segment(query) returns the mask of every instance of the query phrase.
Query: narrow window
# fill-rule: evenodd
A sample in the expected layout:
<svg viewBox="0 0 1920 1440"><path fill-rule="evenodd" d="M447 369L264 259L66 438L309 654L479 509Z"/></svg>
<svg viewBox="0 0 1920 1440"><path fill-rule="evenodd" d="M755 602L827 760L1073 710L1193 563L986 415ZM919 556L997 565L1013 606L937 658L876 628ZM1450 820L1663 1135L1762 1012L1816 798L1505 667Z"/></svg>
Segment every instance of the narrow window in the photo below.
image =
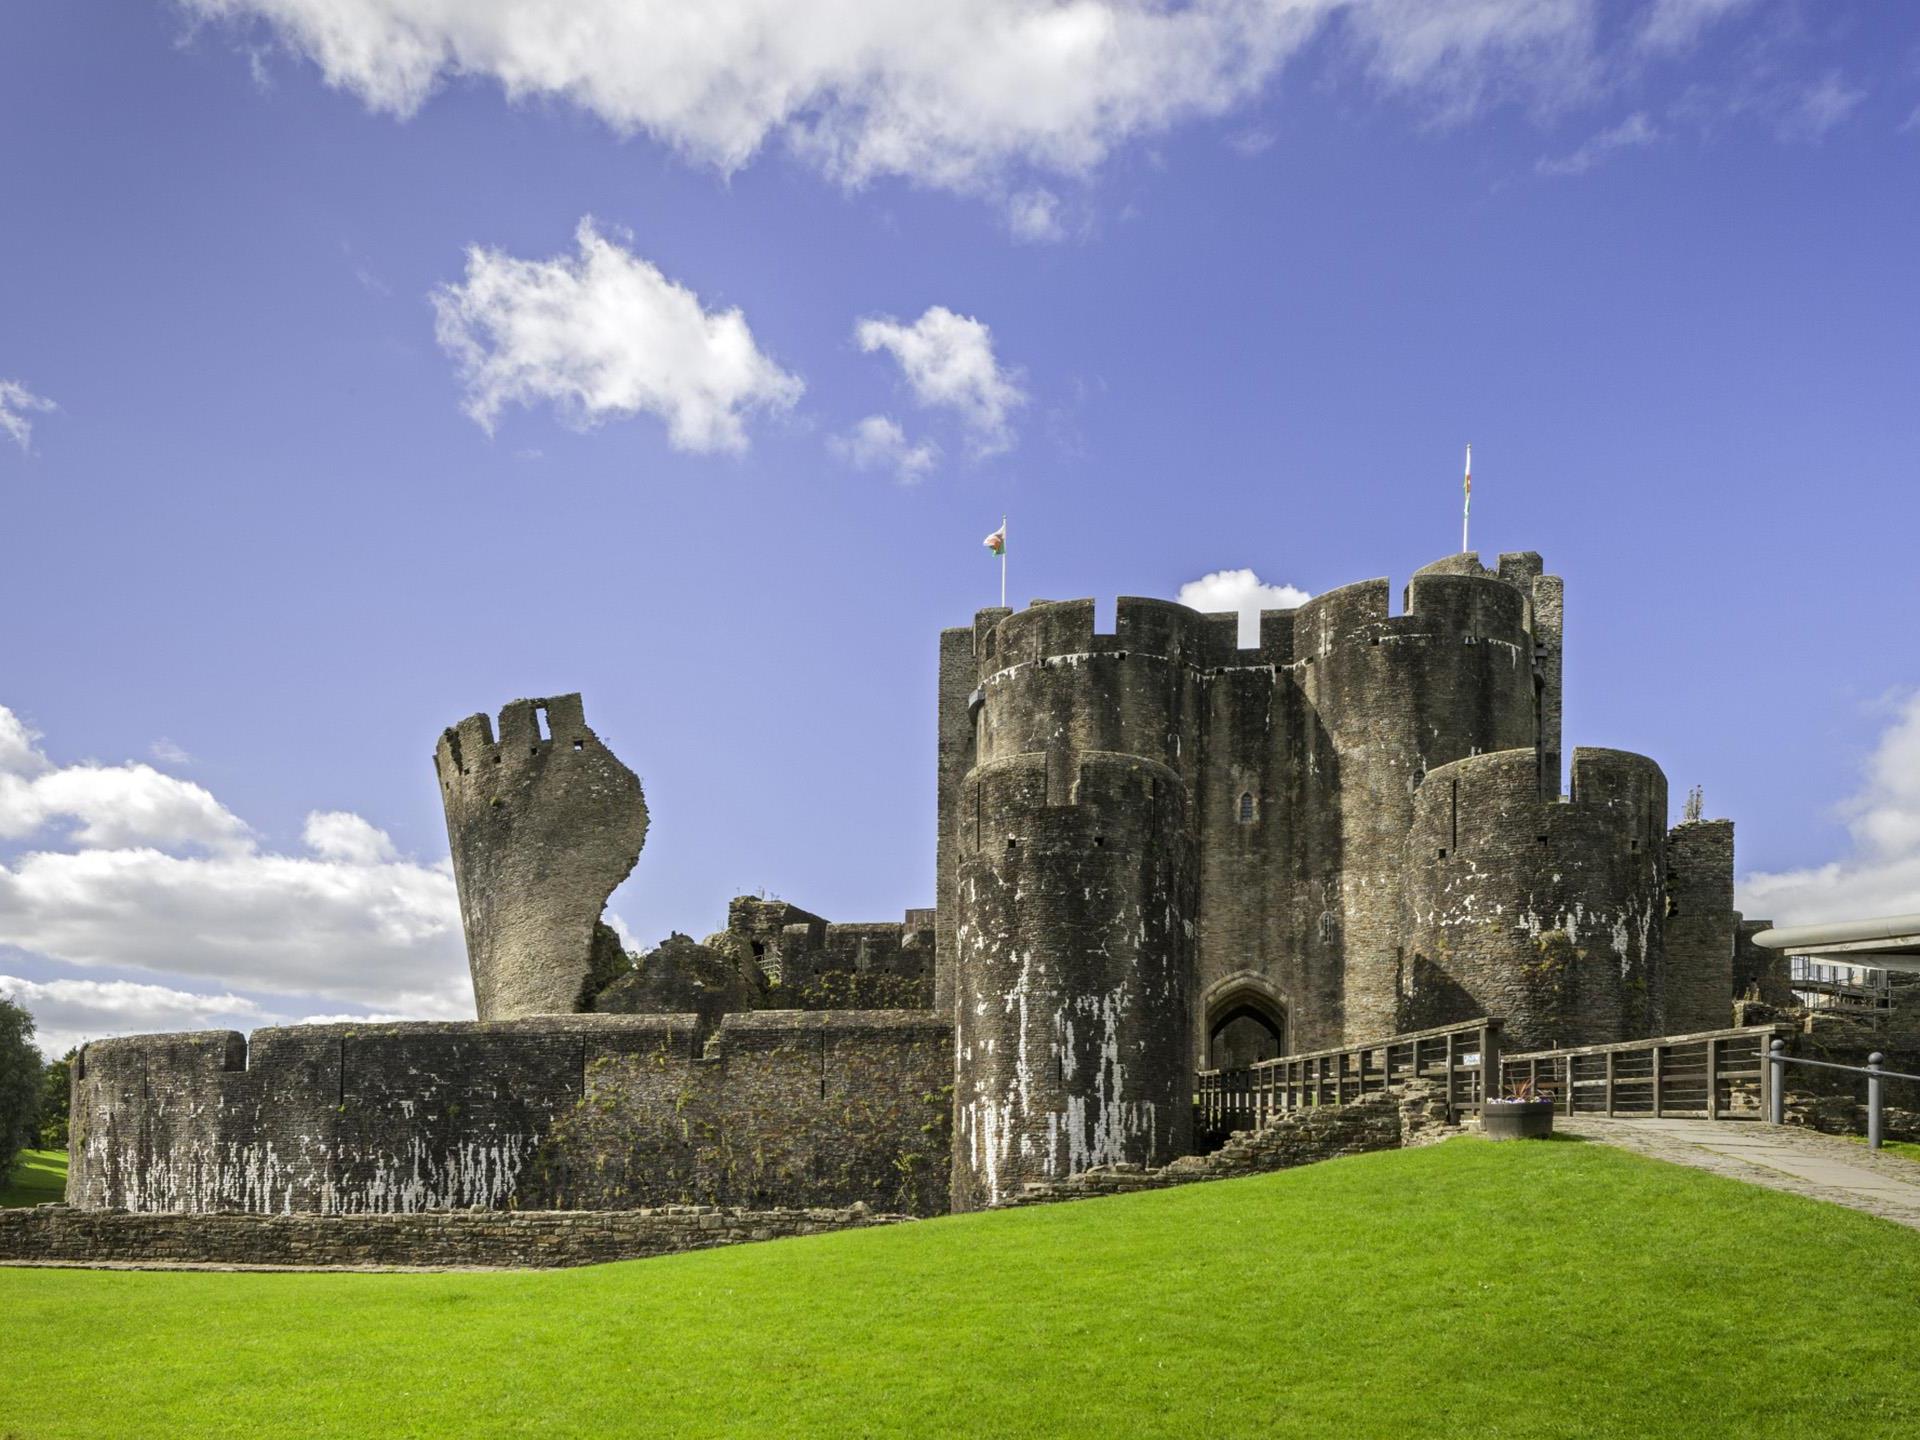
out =
<svg viewBox="0 0 1920 1440"><path fill-rule="evenodd" d="M1254 817L1254 799L1250 791L1244 791L1239 800L1239 823L1245 824L1253 822Z"/></svg>

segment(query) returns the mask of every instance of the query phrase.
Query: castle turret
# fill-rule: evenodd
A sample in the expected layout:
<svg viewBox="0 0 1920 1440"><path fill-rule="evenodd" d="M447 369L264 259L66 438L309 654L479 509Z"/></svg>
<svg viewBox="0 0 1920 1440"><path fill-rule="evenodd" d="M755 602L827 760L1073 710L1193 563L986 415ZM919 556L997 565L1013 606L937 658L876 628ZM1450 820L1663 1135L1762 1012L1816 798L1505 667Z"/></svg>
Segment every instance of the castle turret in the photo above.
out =
<svg viewBox="0 0 1920 1440"><path fill-rule="evenodd" d="M1195 766L1199 674L1220 643L1221 626L1188 610L1162 602L1122 599L1114 635L1095 636L1091 601L1034 606L980 631L971 770L958 785L945 834L954 854L956 1041L954 1188L956 1208L987 1206L1033 1182L1108 1163L1162 1164L1190 1149L1194 856L1187 770Z"/></svg>
<svg viewBox="0 0 1920 1440"><path fill-rule="evenodd" d="M1338 890L1326 898L1344 958L1342 1009L1297 1041L1303 1046L1349 1042L1408 1029L1402 850L1422 777L1437 767L1471 755L1522 747L1533 752L1538 734L1535 664L1528 591L1483 570L1475 556L1463 554L1416 573L1406 590L1404 615L1389 617L1387 581L1361 582L1310 600L1295 613L1296 676L1308 709L1324 729L1338 769L1316 799L1337 816L1337 849L1319 868ZM1532 786L1542 788L1537 758Z"/></svg>
<svg viewBox="0 0 1920 1440"><path fill-rule="evenodd" d="M1565 802L1540 796L1532 749L1470 757L1429 771L1419 786L1406 851L1409 1026L1427 1026L1489 1013L1503 1017L1510 1046L1520 1049L1609 1042L1664 1032L1662 969L1666 781L1654 761L1624 751L1576 749L1571 793Z"/></svg>

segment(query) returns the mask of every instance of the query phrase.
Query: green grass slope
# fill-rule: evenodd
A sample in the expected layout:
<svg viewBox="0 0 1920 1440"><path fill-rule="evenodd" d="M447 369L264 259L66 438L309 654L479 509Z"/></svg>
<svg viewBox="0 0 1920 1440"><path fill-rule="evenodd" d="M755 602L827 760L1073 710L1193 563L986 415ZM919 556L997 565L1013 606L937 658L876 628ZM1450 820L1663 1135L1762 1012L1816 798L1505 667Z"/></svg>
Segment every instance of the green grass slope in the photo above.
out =
<svg viewBox="0 0 1920 1440"><path fill-rule="evenodd" d="M68 1155L63 1150L23 1150L11 1173L0 1187L0 1208L29 1206L63 1200L68 1170Z"/></svg>
<svg viewBox="0 0 1920 1440"><path fill-rule="evenodd" d="M0 1434L22 1437L375 1436L1244 1436L1280 1437L1903 1436L1920 1435L1920 1233L1835 1208L1582 1143L1495 1145L1469 1139L1419 1151L1383 1153L1252 1179L564 1272L379 1276L0 1270Z"/></svg>

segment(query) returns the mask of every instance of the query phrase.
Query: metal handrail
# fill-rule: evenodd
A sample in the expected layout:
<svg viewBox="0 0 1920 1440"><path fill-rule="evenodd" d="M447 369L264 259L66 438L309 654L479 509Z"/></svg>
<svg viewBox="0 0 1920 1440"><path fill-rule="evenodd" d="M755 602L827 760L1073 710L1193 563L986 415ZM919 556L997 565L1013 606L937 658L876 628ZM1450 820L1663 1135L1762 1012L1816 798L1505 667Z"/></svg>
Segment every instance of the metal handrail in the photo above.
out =
<svg viewBox="0 0 1920 1440"><path fill-rule="evenodd" d="M1870 1149L1878 1150L1882 1147L1884 1098L1883 1081L1888 1078L1920 1081L1920 1076L1883 1069L1884 1053L1877 1051L1870 1053L1866 1066L1855 1066L1784 1054L1784 1040L1776 1038L1771 1043L1767 1058L1770 1070L1769 1099L1769 1124L1784 1125L1784 1066L1789 1063L1865 1075L1868 1080L1867 1118L1868 1124L1867 1142Z"/></svg>

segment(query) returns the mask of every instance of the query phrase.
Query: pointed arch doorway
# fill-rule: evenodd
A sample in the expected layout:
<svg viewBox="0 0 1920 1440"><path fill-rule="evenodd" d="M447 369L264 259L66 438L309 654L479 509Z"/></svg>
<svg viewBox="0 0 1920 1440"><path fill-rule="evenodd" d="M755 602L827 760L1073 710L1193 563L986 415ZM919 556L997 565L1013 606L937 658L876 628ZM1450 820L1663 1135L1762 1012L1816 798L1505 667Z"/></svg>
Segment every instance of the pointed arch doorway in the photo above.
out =
<svg viewBox="0 0 1920 1440"><path fill-rule="evenodd" d="M1258 976L1233 977L1215 987L1206 1004L1206 1069L1241 1070L1258 1061L1287 1054L1287 1016L1285 1004L1271 985Z"/></svg>

